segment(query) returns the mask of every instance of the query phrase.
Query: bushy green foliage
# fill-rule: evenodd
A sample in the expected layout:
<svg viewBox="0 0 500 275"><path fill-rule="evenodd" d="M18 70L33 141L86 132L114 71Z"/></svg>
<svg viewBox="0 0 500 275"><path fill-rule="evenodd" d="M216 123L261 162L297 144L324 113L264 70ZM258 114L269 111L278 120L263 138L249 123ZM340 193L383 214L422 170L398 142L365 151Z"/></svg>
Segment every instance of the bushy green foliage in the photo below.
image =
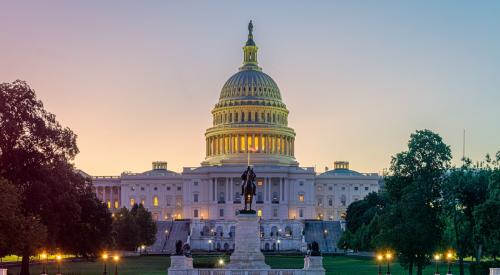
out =
<svg viewBox="0 0 500 275"><path fill-rule="evenodd" d="M115 247L118 249L131 251L136 250L139 246L144 245L148 246L153 244L155 241L155 235L157 230L156 225L150 212L148 211L141 205L136 204L130 211L123 207L119 212L115 214L115 218L113 222L113 232Z"/></svg>

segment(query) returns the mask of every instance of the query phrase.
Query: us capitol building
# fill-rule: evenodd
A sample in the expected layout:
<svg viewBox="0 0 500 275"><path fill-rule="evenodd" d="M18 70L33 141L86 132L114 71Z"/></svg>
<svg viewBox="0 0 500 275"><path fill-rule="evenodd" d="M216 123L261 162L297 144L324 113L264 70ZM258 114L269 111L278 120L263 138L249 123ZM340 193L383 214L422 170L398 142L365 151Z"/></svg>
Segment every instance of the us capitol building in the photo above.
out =
<svg viewBox="0 0 500 275"><path fill-rule="evenodd" d="M199 167L185 167L181 174L168 170L166 162L159 161L153 162L152 170L141 173L123 173L119 176L100 176L92 177L94 191L113 213L124 207L130 208L135 204L143 204L158 222L157 242L149 250L153 252L167 252L172 250L177 239L189 242L194 250L231 250L234 244L235 218L238 210L242 208L241 175L250 161L257 176L256 181L257 189L253 207L261 218L261 250L302 250L307 242L317 240L324 252L336 250L336 241L339 236L347 206L354 201L361 199L369 193L378 191L380 176L376 173L365 174L349 170L349 163L344 161L334 162L334 169L318 174L313 167L301 167L295 158L295 132L288 124L289 111L283 101L279 87L271 77L262 71L258 64L258 49L253 36L253 26L250 21L248 38L243 48L243 63L238 72L231 76L222 87L219 99L212 111L213 125L205 131L206 157Z"/></svg>

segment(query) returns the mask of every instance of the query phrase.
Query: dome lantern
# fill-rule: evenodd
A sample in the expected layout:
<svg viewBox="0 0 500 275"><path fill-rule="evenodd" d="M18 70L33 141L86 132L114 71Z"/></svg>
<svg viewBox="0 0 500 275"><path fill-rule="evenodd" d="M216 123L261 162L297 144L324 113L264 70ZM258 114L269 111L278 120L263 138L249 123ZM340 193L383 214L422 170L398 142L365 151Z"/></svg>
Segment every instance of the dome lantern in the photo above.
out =
<svg viewBox="0 0 500 275"><path fill-rule="evenodd" d="M253 39L253 25L252 20L251 20L248 25L248 30L249 32L247 41L244 47L243 46L244 57L243 66L239 68L241 69L239 70L261 70L261 69L258 65L257 56L258 48L255 43Z"/></svg>

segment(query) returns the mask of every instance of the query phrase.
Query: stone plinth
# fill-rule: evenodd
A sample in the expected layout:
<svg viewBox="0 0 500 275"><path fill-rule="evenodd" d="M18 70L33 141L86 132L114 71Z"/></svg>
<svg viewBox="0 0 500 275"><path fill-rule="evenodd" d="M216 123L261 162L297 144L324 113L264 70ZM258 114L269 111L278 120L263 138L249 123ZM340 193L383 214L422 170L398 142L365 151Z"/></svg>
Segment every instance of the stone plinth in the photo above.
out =
<svg viewBox="0 0 500 275"><path fill-rule="evenodd" d="M189 257L185 257L184 255L180 256L170 256L171 262L170 266L168 270L168 274L173 275L191 275L193 272L193 259Z"/></svg>
<svg viewBox="0 0 500 275"><path fill-rule="evenodd" d="M265 263L265 258L260 249L260 233L259 220L256 213L241 213L237 215L237 220L235 234L235 249L230 258L230 262L227 267L229 269L267 269L271 268Z"/></svg>
<svg viewBox="0 0 500 275"><path fill-rule="evenodd" d="M490 273L488 274L493 275L500 275L500 268L490 268Z"/></svg>

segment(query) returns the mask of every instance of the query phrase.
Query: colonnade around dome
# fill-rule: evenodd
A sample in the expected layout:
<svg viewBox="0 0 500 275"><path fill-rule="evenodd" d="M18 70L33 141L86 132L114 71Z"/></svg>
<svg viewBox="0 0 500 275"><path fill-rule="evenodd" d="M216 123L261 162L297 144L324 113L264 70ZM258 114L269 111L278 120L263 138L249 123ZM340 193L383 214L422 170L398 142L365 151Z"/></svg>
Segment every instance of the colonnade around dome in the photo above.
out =
<svg viewBox="0 0 500 275"><path fill-rule="evenodd" d="M272 124L284 126L288 126L288 120L287 118L288 112L286 109L282 110L275 110L278 108L269 108L257 107L252 109L230 108L224 110L216 109L213 113L213 125L215 126L227 124L240 123L253 123Z"/></svg>
<svg viewBox="0 0 500 275"><path fill-rule="evenodd" d="M252 152L250 153L275 154L294 157L294 138L282 135L264 134L256 134L225 134L213 136L206 139L206 153L207 157L218 155L234 154Z"/></svg>

